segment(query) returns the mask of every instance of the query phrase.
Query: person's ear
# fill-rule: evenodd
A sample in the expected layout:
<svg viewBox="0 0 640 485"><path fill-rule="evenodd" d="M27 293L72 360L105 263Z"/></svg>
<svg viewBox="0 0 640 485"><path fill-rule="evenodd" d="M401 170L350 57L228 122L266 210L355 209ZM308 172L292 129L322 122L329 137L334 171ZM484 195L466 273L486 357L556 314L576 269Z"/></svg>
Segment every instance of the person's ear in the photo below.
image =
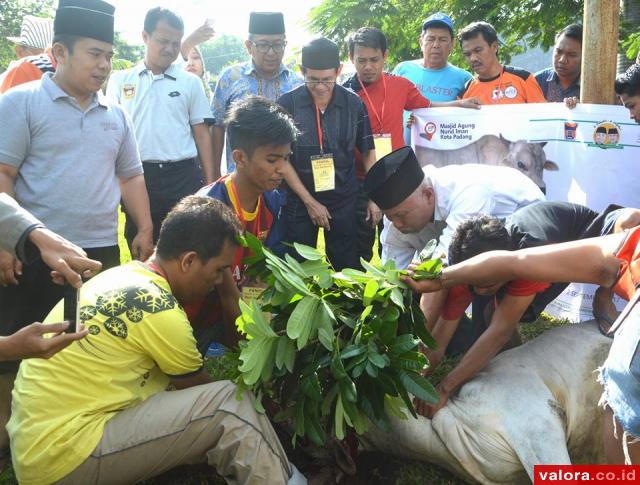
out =
<svg viewBox="0 0 640 485"><path fill-rule="evenodd" d="M240 149L234 149L232 152L232 157L237 167L246 168L248 161L248 157L244 150Z"/></svg>
<svg viewBox="0 0 640 485"><path fill-rule="evenodd" d="M244 41L244 44L247 51L250 56L252 55L251 48L253 44L251 40L248 39Z"/></svg>
<svg viewBox="0 0 640 485"><path fill-rule="evenodd" d="M182 254L179 258L180 268L183 273L189 273L197 257L197 253L194 251L189 251Z"/></svg>
<svg viewBox="0 0 640 485"><path fill-rule="evenodd" d="M142 32L142 36L143 42L146 46L147 45L149 40L150 36L147 32L143 30Z"/></svg>
<svg viewBox="0 0 640 485"><path fill-rule="evenodd" d="M66 47L61 43L55 42L52 47L52 53L57 64L64 64L68 56L68 51Z"/></svg>
<svg viewBox="0 0 640 485"><path fill-rule="evenodd" d="M385 63L386 63L388 56L388 50L386 50L383 55L383 59Z"/></svg>

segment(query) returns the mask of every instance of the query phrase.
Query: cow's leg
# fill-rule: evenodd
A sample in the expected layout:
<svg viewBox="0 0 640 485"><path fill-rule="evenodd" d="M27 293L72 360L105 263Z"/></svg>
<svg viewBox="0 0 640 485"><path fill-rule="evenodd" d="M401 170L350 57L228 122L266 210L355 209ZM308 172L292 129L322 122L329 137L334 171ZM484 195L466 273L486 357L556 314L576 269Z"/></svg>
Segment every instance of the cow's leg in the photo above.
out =
<svg viewBox="0 0 640 485"><path fill-rule="evenodd" d="M546 406L536 399L529 402L527 408L520 413L511 414L507 428L509 432L512 446L532 482L534 481L534 465L541 464L571 464L570 458L567 447L566 426L566 414L555 399L547 399ZM532 390L532 396L537 394ZM546 394L540 392L540 397Z"/></svg>

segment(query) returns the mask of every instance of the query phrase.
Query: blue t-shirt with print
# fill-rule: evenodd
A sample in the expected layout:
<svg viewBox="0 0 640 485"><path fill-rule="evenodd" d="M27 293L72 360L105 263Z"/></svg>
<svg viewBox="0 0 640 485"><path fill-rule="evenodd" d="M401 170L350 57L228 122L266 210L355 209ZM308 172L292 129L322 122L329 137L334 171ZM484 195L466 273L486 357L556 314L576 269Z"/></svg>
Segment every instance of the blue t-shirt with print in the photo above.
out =
<svg viewBox="0 0 640 485"><path fill-rule="evenodd" d="M473 77L470 73L462 69L451 64L447 64L445 68L438 69L424 68L422 59L400 62L393 71L393 74L404 77L414 83L422 95L434 102L443 102L456 100L463 91L465 84ZM405 128L404 133L405 142L409 145L410 139L410 131ZM405 125L409 112L405 110L404 119Z"/></svg>

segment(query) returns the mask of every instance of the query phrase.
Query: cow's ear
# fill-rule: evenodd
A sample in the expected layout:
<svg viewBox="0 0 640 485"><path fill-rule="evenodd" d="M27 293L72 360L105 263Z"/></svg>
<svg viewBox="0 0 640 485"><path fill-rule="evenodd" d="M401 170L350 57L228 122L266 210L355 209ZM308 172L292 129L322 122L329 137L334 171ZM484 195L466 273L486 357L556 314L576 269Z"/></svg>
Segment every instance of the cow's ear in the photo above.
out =
<svg viewBox="0 0 640 485"><path fill-rule="evenodd" d="M547 146L545 145L549 142L545 141L544 142L540 142L539 144L541 148L542 147Z"/></svg>
<svg viewBox="0 0 640 485"><path fill-rule="evenodd" d="M544 170L553 171L558 171L559 169L558 165L555 162L548 160L546 161L545 162L543 168Z"/></svg>

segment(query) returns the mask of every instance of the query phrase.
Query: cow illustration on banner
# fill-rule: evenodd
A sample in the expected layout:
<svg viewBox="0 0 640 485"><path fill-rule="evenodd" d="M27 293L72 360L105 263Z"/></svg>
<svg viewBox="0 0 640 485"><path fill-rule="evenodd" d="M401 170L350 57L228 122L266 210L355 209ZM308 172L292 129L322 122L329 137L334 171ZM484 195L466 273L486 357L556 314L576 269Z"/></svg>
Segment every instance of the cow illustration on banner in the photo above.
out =
<svg viewBox="0 0 640 485"><path fill-rule="evenodd" d="M598 105L580 105L571 111L561 103L533 104L482 106L480 110L453 108L432 108L413 111L415 120L411 129L411 144L420 163L438 166L475 163L513 167L526 175L545 191L547 199L579 203L600 211L612 203L630 207L640 207L640 192L637 188L640 177L640 126L629 119L628 110L620 106ZM592 285L573 284L546 310L555 316L569 318L575 321L591 319ZM624 302L617 301L621 308Z"/></svg>

